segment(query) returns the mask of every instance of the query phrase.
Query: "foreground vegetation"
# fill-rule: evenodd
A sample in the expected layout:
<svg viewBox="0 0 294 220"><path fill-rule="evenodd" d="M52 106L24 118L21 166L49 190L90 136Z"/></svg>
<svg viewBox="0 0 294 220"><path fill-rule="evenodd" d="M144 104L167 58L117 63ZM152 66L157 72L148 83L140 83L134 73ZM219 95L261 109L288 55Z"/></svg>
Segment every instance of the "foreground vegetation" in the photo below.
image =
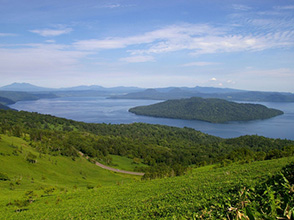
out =
<svg viewBox="0 0 294 220"><path fill-rule="evenodd" d="M154 104L147 106L142 106L131 108L129 111L136 114L141 115L157 117L174 118L181 119L196 120L200 120L215 123L221 123L231 121L245 121L270 118L279 115L283 114L283 112L279 110L267 108L268 107L258 104L249 104L237 103L224 100L220 99L206 99L194 97L188 99L170 100L163 102Z"/></svg>
<svg viewBox="0 0 294 220"><path fill-rule="evenodd" d="M25 183L25 174L19 185L15 184L15 188L11 189L10 183L16 181L13 175L9 175L10 180L1 181L0 213L1 219L243 219L270 219L276 219L276 217L283 217L283 219L293 219L294 195L293 184L294 166L293 157L244 164L236 163L225 166L207 166L191 170L184 176L145 181L131 180L126 177L122 177L107 171L109 176L107 184L101 184L101 169L97 168L97 185L84 185L79 182L85 181L78 172L74 173L71 169L71 175L56 184L47 177L52 173L48 170L42 174L36 175L31 167L35 183ZM84 172L88 179L92 170L87 170L92 164L88 162L88 165L79 168L79 172ZM70 162L73 166L78 164L80 160ZM74 184L69 179L71 178L76 179ZM16 167L19 163L14 159ZM47 165L43 164L45 171ZM19 169L19 173L24 171Z"/></svg>
<svg viewBox="0 0 294 220"><path fill-rule="evenodd" d="M82 157L71 158L58 155L59 156L54 156L47 154L43 154L37 151L30 146L29 143L19 138L5 135L0 135L0 159L1 163L0 172L0 186L6 190L8 197L13 198L13 193L22 190L43 190L49 187L55 187L59 188L70 187L106 186L117 181L130 181L137 178L136 177L120 176L102 169L97 169L97 166Z"/></svg>
<svg viewBox="0 0 294 220"><path fill-rule="evenodd" d="M0 110L0 219L169 219L277 219L293 219L294 194L294 142L290 140L273 139L257 136L246 136L229 139L224 139L204 134L189 128L174 128L165 126L141 124L122 125L88 124L35 113ZM92 159L96 160L117 168L146 172L143 178L108 171L94 165ZM89 156L89 161L79 155L79 151Z"/></svg>

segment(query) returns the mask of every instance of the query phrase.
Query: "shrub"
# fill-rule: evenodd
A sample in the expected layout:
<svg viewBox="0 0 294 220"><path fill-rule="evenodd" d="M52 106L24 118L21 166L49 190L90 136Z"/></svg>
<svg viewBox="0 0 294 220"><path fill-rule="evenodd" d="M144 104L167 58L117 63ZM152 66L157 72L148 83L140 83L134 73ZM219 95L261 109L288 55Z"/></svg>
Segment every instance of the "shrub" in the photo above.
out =
<svg viewBox="0 0 294 220"><path fill-rule="evenodd" d="M3 181L9 181L10 180L7 174L0 172L0 180Z"/></svg>
<svg viewBox="0 0 294 220"><path fill-rule="evenodd" d="M55 188L53 187L49 187L45 189L44 188L44 192L47 196L51 194L55 191Z"/></svg>
<svg viewBox="0 0 294 220"><path fill-rule="evenodd" d="M37 156L33 154L30 152L29 152L26 158L26 160L30 163L36 163L37 161Z"/></svg>

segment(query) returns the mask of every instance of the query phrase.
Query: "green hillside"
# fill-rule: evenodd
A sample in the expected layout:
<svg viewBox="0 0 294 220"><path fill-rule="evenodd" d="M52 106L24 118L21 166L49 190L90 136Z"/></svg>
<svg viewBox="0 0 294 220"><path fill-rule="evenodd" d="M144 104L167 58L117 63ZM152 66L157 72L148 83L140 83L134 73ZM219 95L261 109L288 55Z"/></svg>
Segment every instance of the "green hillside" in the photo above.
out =
<svg viewBox="0 0 294 220"><path fill-rule="evenodd" d="M191 170L185 176L147 181L130 181L125 177L117 176L110 172L104 172L83 159L75 161L68 161L64 158L55 158L57 165L45 158L32 165L28 170L26 163L10 158L14 163L11 168L7 170L9 166L5 167L6 172L10 174L11 181L1 181L0 213L1 219L194 219L227 219L227 216L235 217L239 215L250 216L250 212L257 219L273 219L277 216L286 216L293 206L288 207L282 202L281 193L286 193L287 198L292 198L287 204L293 205L293 193L287 189L287 180L282 179L268 191L261 187L268 178L277 173L294 159L293 157L266 161L241 164L234 164L223 167L208 166ZM257 207L257 199L261 190L264 195L260 202L264 212L264 215ZM31 167L41 163L45 170L39 173ZM57 178L55 173L63 173L64 171L72 175L61 175L62 178ZM14 189L11 189L11 184L17 181L22 177L19 185L15 184ZM12 139L5 136L1 146L7 141ZM20 139L14 139L15 143L24 144ZM28 200L32 201L26 204L21 203ZM271 179L280 178L278 175ZM87 176L86 181L82 176ZM31 171L26 174L26 170Z"/></svg>
<svg viewBox="0 0 294 220"><path fill-rule="evenodd" d="M176 100L169 100L161 103L157 103L152 105L146 106L142 106L131 108L129 111L136 114L141 115L157 117L161 117L181 119L195 120L199 120L206 121L214 123L221 123L229 121L245 121L270 118L279 115L283 114L283 112L279 110L267 108L268 107L258 104L249 104L237 103L224 100L220 99L206 99L194 97L193 98Z"/></svg>
<svg viewBox="0 0 294 220"><path fill-rule="evenodd" d="M205 134L190 128L179 128L157 125L153 125L138 123L125 125L97 124L89 124L36 113L9 111L0 111L0 133L20 137L30 142L30 146L43 154L48 154L54 156L63 156L74 158L79 157L78 150L94 159L105 164L111 165L112 159L112 155L116 155L126 157L134 161L139 161L149 167L137 167L136 171L147 173L146 178L154 178L175 175L182 175L190 165L200 166L207 164L214 164L227 159L234 161L241 160L251 161L277 158L292 155L292 149L294 146L294 141L288 140L273 139L256 136L245 136L241 138L224 139ZM241 155L240 157L234 157L235 153Z"/></svg>
<svg viewBox="0 0 294 220"><path fill-rule="evenodd" d="M55 156L40 153L31 147L29 143L19 138L5 135L1 135L0 146L0 160L1 162L0 173L8 176L9 181L0 181L1 187L8 188L13 188L13 190L8 192L10 197L14 191L25 190L39 190L45 187L52 186L57 188L72 187L76 186L79 187L85 187L89 185L94 187L99 186L115 184L118 181L123 181L127 182L132 180L128 176L123 177L100 168L95 165L84 158L80 157L77 157L73 159L69 157ZM12 187L10 187L10 183L14 183Z"/></svg>
<svg viewBox="0 0 294 220"><path fill-rule="evenodd" d="M176 128L165 126L142 124L120 125L98 124L89 124L35 113L0 110L0 219L7 219L203 219L234 219L242 215L252 219L272 219L290 216L294 213L293 189L294 179L294 165L289 163L294 162L294 142L290 140L273 139L257 136L246 136L229 139L218 138L187 128ZM92 163L93 159L117 168L145 172L143 177L115 173L101 168ZM78 150L91 157L89 161L79 155Z"/></svg>

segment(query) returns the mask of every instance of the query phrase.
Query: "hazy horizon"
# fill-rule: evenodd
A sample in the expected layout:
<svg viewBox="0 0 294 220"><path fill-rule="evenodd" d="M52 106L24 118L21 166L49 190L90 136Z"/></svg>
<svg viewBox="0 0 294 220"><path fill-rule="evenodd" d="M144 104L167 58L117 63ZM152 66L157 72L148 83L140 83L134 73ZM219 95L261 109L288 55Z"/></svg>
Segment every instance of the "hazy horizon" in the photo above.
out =
<svg viewBox="0 0 294 220"><path fill-rule="evenodd" d="M84 85L99 85L104 87L131 86L144 88L177 87L193 87L197 86L227 88L260 91L294 92L294 2L290 0L281 1L267 0L254 1L254 0L226 1L171 0L167 1L105 0L66 1L62 0L41 1L29 0L0 1L0 65L1 87L16 82L30 83L37 86L51 88L60 88Z"/></svg>

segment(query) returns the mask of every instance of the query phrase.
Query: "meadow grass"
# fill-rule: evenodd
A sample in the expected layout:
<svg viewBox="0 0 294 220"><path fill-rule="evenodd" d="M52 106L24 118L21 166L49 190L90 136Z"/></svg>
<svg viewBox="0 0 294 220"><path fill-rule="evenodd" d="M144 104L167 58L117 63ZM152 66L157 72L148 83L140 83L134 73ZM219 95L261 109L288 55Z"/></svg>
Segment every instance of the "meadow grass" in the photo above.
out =
<svg viewBox="0 0 294 220"><path fill-rule="evenodd" d="M140 162L139 163L135 163L134 160L129 158L117 155L110 155L112 159L112 163L108 166L115 168L123 170L131 171L135 171L135 168L138 167L148 167L148 166Z"/></svg>
<svg viewBox="0 0 294 220"><path fill-rule="evenodd" d="M1 191L0 202L1 205L19 198L27 191L33 191L39 194L44 191L45 188L52 187L57 189L70 190L81 187L88 188L114 185L120 182L127 182L134 181L139 178L128 175L121 175L102 169L91 163L83 157L73 159L69 157L45 155L37 152L25 141L19 138L1 135L0 146L0 173L6 174L10 180L8 181L0 181L0 187ZM27 161L28 154L30 153L36 156L36 163L31 163Z"/></svg>
<svg viewBox="0 0 294 220"><path fill-rule="evenodd" d="M1 192L0 213L1 219L194 219L223 219L223 213L232 205L229 199L229 192L234 193L236 188L241 189L245 186L249 187L274 174L287 164L294 160L294 158L286 158L242 164L235 163L225 167L208 166L192 169L184 176L146 181L135 181L128 176L115 174L94 166L84 159L73 161L69 158L55 157L49 161L46 155L35 164L28 164L20 159L18 167L20 171L10 168L7 173L17 176L21 172L24 180L19 187L14 190L10 190L7 181L1 183ZM14 204L6 206L9 202L13 203L15 199L21 200L28 189L35 189L46 184L60 187L49 195L40 189L36 194L35 201L21 209ZM3 137L1 146L9 145L10 137ZM16 144L24 145L27 143L15 138ZM33 184L28 182L32 176L38 180ZM102 185L94 187L84 187L88 184L97 184ZM13 164L7 160L7 165L1 172ZM46 174L46 181L42 180L42 175ZM28 151L32 150L28 146L24 146ZM15 193L12 197L10 192Z"/></svg>

